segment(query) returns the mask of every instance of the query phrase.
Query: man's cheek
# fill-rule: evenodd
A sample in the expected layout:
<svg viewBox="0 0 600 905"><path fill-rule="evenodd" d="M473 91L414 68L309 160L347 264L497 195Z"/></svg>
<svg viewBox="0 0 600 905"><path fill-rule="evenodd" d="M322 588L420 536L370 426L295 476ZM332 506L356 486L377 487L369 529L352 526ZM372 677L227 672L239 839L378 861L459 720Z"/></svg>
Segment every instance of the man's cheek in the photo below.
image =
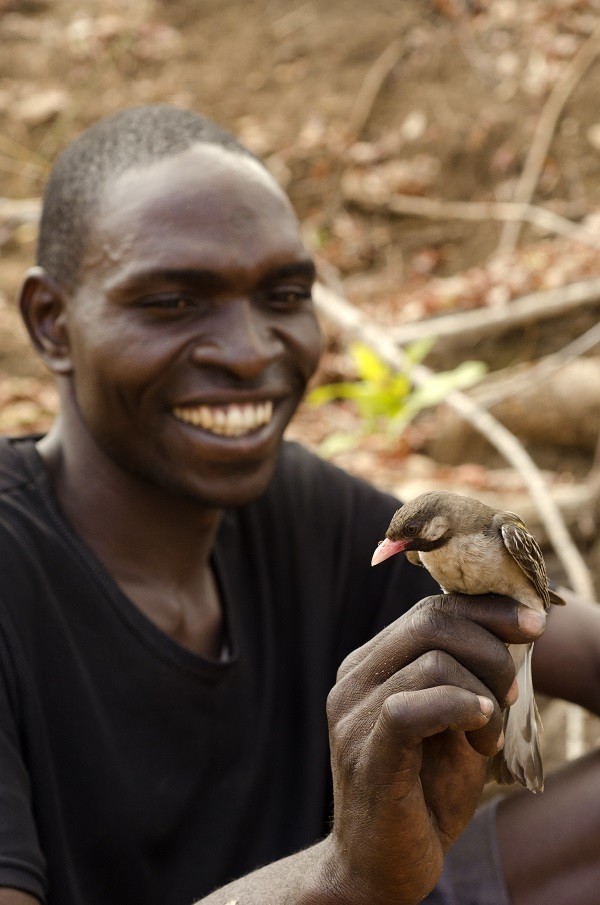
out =
<svg viewBox="0 0 600 905"><path fill-rule="evenodd" d="M306 382L312 377L317 367L320 360L323 348L323 340L321 332L315 318L312 316L306 319L302 325L302 327L294 336L290 336L288 340L290 344L295 346L297 358L301 372ZM299 341L297 337L301 337Z"/></svg>

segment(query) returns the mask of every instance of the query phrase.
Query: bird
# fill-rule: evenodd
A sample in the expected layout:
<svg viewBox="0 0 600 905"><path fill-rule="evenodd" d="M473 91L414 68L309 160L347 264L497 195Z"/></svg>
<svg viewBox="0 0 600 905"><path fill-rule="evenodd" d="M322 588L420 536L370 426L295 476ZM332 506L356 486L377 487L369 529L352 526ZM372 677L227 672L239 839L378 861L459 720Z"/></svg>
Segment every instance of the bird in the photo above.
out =
<svg viewBox="0 0 600 905"><path fill-rule="evenodd" d="M549 587L545 563L538 542L517 514L493 508L476 499L445 490L426 492L407 502L393 515L384 540L379 543L372 557L373 566L402 551L412 563L426 568L445 592L471 595L496 594L512 597L524 605L544 613L551 604L563 605L565 601ZM517 670L518 698L504 713L504 747L491 761L490 773L500 783L507 784L516 781L533 792L543 791L544 776L539 737L541 722L534 695L531 669L533 642L523 645L508 645Z"/></svg>

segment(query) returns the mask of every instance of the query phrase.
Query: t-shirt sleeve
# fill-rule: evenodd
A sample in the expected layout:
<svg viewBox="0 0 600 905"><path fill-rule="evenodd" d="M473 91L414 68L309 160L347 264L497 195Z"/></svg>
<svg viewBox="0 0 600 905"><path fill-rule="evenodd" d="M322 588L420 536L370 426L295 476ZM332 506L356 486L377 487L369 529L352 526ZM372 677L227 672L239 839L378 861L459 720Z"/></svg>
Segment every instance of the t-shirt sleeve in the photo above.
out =
<svg viewBox="0 0 600 905"><path fill-rule="evenodd" d="M42 903L45 899L45 860L40 849L33 811L30 786L25 754L21 749L21 742L16 713L21 703L11 674L12 658L6 632L0 627L0 886L22 890L38 898Z"/></svg>

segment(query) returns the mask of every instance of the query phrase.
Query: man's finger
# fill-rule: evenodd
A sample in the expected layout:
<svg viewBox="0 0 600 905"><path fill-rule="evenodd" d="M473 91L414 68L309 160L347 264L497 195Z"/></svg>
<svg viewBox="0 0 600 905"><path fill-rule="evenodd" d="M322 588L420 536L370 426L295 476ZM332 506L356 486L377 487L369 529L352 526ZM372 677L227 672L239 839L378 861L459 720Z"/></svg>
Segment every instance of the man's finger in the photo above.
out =
<svg viewBox="0 0 600 905"><path fill-rule="evenodd" d="M356 727L372 719L372 713L380 710L386 699L406 691L415 691L429 689L439 686L451 686L464 689L492 702L493 710L487 723L477 732L472 746L480 753L489 756L496 753L498 739L502 730L503 717L499 706L494 696L486 686L475 676L448 654L442 651L429 651L378 687L365 700L362 709L365 717L362 721L360 713L357 714Z"/></svg>
<svg viewBox="0 0 600 905"><path fill-rule="evenodd" d="M543 633L546 623L545 614L523 605L511 598L495 594L477 595L444 594L444 595L428 598L416 604L413 610L417 610L423 607L427 601L431 601L432 606L460 616L466 616L495 635L506 643L528 643L536 639Z"/></svg>
<svg viewBox="0 0 600 905"><path fill-rule="evenodd" d="M358 650L345 661L340 671L340 694L346 688L351 699L356 700L357 688L367 695L375 685L381 685L392 675L431 650L443 651L459 662L489 688L501 706L505 706L507 696L515 677L514 664L504 642L479 621L510 623L506 615L512 611L513 625L517 624L519 606L506 598L497 598L503 613L501 620L487 614L481 598L470 598L445 595L423 601L377 636L371 643ZM518 627L504 633L505 637L525 637Z"/></svg>
<svg viewBox="0 0 600 905"><path fill-rule="evenodd" d="M393 760L398 761L402 748L416 748L424 739L449 729L464 732L480 729L488 723L494 711L494 704L490 699L459 687L447 685L409 692L402 692L388 697L383 705L373 730L373 740L381 745L381 752L386 751Z"/></svg>

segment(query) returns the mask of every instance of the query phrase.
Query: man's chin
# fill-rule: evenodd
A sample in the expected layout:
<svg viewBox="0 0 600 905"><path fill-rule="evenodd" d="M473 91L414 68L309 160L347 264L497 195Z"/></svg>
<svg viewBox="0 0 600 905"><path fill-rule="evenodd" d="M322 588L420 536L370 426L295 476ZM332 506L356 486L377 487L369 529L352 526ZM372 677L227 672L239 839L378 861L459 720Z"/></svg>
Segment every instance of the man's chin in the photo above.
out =
<svg viewBox="0 0 600 905"><path fill-rule="evenodd" d="M203 468L202 474L191 472L186 475L162 474L146 475L147 481L161 487L164 492L192 504L207 508L232 508L245 505L259 498L266 490L271 480L277 460L277 454L257 463L246 462L240 463L233 470L230 464L211 463Z"/></svg>

